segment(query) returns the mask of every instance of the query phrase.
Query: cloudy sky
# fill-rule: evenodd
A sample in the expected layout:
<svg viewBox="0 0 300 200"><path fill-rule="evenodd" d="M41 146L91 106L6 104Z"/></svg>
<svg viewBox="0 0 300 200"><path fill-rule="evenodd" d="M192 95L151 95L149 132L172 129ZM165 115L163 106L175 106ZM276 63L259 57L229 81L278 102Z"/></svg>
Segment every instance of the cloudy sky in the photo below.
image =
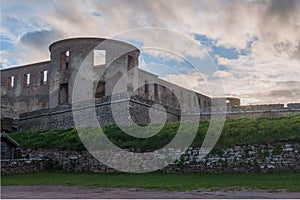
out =
<svg viewBox="0 0 300 200"><path fill-rule="evenodd" d="M1 69L40 61L49 60L49 54L48 47L51 42L69 37L90 36L111 38L116 35L129 30L151 27L157 27L173 30L185 36L200 47L190 48L190 43L183 44L176 42L181 47L183 56L196 57L202 58L203 49L207 52L218 69L210 76L222 78L226 94L240 97L243 104L279 103L300 102L300 1L282 0L273 1L269 0L227 1L200 0L190 1L141 1L71 0L67 1L55 0L10 0L1 2ZM162 78L186 86L182 82L182 76L192 83L188 86L195 90L202 91L203 85L203 74L191 69L181 59L160 52L148 51L139 63L155 62L169 65L181 72L180 76L175 73L167 73L157 67L157 72ZM159 43L175 43L166 35L161 35ZM136 35L137 40L143 44L148 43Z"/></svg>

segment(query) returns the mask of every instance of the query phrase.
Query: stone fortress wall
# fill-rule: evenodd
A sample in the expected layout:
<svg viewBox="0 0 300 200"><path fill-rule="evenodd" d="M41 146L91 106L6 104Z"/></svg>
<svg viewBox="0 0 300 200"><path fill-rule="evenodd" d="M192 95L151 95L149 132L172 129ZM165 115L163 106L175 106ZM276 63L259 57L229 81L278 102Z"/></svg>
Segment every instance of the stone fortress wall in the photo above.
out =
<svg viewBox="0 0 300 200"><path fill-rule="evenodd" d="M56 42L49 46L51 60L43 62L1 70L1 131L11 132L12 128L16 131L74 128L74 114L80 113L79 118L81 125L89 126L89 118L92 112L96 112L97 120L101 126L116 124L112 111L111 105L119 105L118 116L119 120L128 118L128 109L133 122L140 124L148 124L151 120L149 116L150 111L155 112L155 117L166 112L166 121L171 122L178 121L187 116L191 119L200 115L200 119L209 120L212 114L217 116L221 112L226 112L226 118L255 117L263 117L274 118L300 112L300 103L280 104L241 106L239 98L231 97L214 98L186 89L163 80L155 75L138 68L139 49L129 44L117 41L98 38L75 38ZM299 170L299 143L292 143L280 142L275 146L258 145L238 146L223 150L218 154L211 154L205 158L199 158L200 148L190 147L180 160L161 171L168 172L191 172L208 171L212 172L227 171L249 171L260 172L278 170ZM58 152L27 150L24 155L28 154L29 159L11 160L1 161L1 173L6 174L39 171L47 168L55 162L66 171L109 172L114 172L114 170L100 163L86 152ZM87 99L77 102L72 96L76 79L80 66L93 72L93 76L87 78L92 81L93 100ZM105 63L96 66L93 49L105 51ZM113 90L121 76L126 81L119 88L122 92L113 95ZM78 105L75 110L71 110L73 105ZM212 109L212 105L217 106L217 109ZM129 123L125 119L122 124ZM162 106L154 108L155 104ZM97 45L103 41L103 45Z"/></svg>
<svg viewBox="0 0 300 200"><path fill-rule="evenodd" d="M20 130L36 128L41 127L46 128L60 128L73 126L71 108L72 103L79 101L72 97L72 91L78 89L75 85L75 80L82 79L84 83L91 82L92 93L88 99L79 99L81 101L88 100L93 96L97 104L97 108L102 124L113 124L115 120L111 117L111 110L107 104L110 103L112 96L117 101L130 102L127 100L134 97L136 101L130 100L131 106L130 112L135 113L136 123L146 123L149 117L143 116L148 114L149 108L155 102L160 105L163 105L165 110L177 110L183 108L184 106L198 108L200 107L207 108L211 106L211 98L205 95L191 91L163 80L157 76L148 72L138 69L139 50L135 47L129 44L123 42L98 38L75 38L58 41L50 45L50 61L1 70L1 95L2 99L1 106L2 113L1 118L14 118L19 120L21 127L28 127ZM95 60L95 54L98 49L105 52L105 60L104 64L96 65ZM117 95L113 95L113 91L120 78L123 78L123 82L118 88ZM176 115L168 114L168 121L178 120L178 112ZM84 73L80 73L80 69L84 69ZM153 103L145 104L144 101ZM85 77L91 72L91 76ZM178 97L182 103L179 104ZM131 98L126 94L131 94ZM50 125L47 127L43 123ZM50 124L56 124L55 127Z"/></svg>
<svg viewBox="0 0 300 200"><path fill-rule="evenodd" d="M18 120L19 130L58 128L67 128L74 127L72 108L72 103L76 102L80 104L77 99L72 99L72 92L77 89L75 82L77 74L81 80L90 81L93 94L89 94L96 99L88 104L82 103L83 107L81 119L86 119L93 110L91 106L95 106L98 120L101 125L115 124L110 104L117 104L122 108L118 115L126 117L126 109L129 109L133 121L140 124L146 124L150 123L149 112L153 105L161 105L164 109L155 109L157 113L167 111L167 121L178 121L182 116L187 115L193 116L200 115L202 119L210 119L212 112L211 106L216 105L220 107L220 111L227 111L227 118L248 117L275 117L300 111L300 103L290 104L286 107L282 104L247 106L241 106L238 98L231 97L225 98L213 98L181 87L163 80L154 74L138 69L139 51L136 47L123 42L98 38L73 38L55 42L49 46L51 61L38 63L1 70L1 123L5 125L5 118L14 118ZM105 51L105 63L96 66L95 56L97 50ZM117 94L112 93L120 77L125 81L118 88ZM89 71L93 72L93 76L85 77ZM80 74L80 69L84 69L86 73ZM89 102L90 98L81 100L83 102Z"/></svg>
<svg viewBox="0 0 300 200"><path fill-rule="evenodd" d="M1 107L2 115L6 117L17 118L18 114L26 112L38 110L49 107L49 88L48 79L51 68L49 60L45 62L37 63L18 67L1 70ZM28 74L30 74L29 77L29 84L27 84Z"/></svg>
<svg viewBox="0 0 300 200"><path fill-rule="evenodd" d="M149 111L154 101L144 99L138 96L134 96L130 93L125 93L112 96L106 96L100 99L95 102L95 106L90 106L92 107L82 105L83 109L78 111L80 114L80 118L83 124L85 120L89 119L92 112L96 112L96 115L100 126L112 125L115 124L114 116L113 116L111 108L111 104L117 104L122 107L129 109L131 117L133 118L133 121L139 124L148 124L150 121L149 115ZM19 130L37 130L54 129L58 128L62 129L74 127L73 112L71 105L66 105L50 109L45 109L32 112L26 113L20 115L19 124ZM166 107L167 117L167 121L178 121L179 117L178 110L171 107ZM128 117L125 111L119 110L118 115L122 120L122 117ZM157 110L158 113L163 111Z"/></svg>
<svg viewBox="0 0 300 200"><path fill-rule="evenodd" d="M154 102L152 101L143 99L138 96L131 96L131 94L119 94L112 102L108 96L95 102L95 110L100 126L112 125L115 124L110 105L112 103L117 103L125 107L130 106L130 114L133 119L133 121L139 124L147 124L150 122L149 111ZM74 127L73 115L71 106L66 106L53 109L47 109L21 114L19 121L19 130L25 131L26 130L40 130L61 128L61 129ZM292 114L300 113L300 103L296 108L293 103L293 107L284 107L280 110L271 110L275 106L271 105L268 110L266 106L264 110L255 110L252 112L241 110L235 110L232 113L231 107L227 108L226 117L228 119L234 119L243 117L260 118L258 117L272 118L283 117ZM167 118L168 122L180 121L180 110L169 107L166 106ZM212 113L205 109L204 108L200 114L200 120L209 120ZM94 111L92 108L85 108L84 112L81 113L83 120L89 118L89 114ZM119 117L127 117L126 112L119 112ZM157 110L158 113L163 111Z"/></svg>
<svg viewBox="0 0 300 200"><path fill-rule="evenodd" d="M299 171L300 165L299 153L300 149L299 143L290 141L291 142L283 141L272 144L248 145L239 145L229 148L220 149L215 152L211 152L205 157L201 157L201 151L199 147L189 147L179 160L160 170L161 172L170 173L179 173L190 172L194 173L209 172L213 173L226 172L253 172L257 173L281 171ZM10 160L1 160L1 175L12 174L16 174L37 172L47 169L60 169L71 172L93 172L112 173L118 171L105 165L93 157L89 152L84 151L49 149L23 149L16 155L18 159ZM116 162L124 162L124 160L116 160ZM169 149L169 151L175 151L175 149ZM148 166L145 164L145 171Z"/></svg>

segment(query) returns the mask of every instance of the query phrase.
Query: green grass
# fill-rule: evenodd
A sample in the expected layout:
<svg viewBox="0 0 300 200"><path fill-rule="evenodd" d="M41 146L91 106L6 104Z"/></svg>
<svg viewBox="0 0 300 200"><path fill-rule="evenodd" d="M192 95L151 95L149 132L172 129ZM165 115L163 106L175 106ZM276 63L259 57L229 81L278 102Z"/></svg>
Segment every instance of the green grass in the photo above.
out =
<svg viewBox="0 0 300 200"><path fill-rule="evenodd" d="M226 120L222 133L216 147L230 147L241 144L262 144L271 143L280 140L285 140L300 141L300 114L273 119L259 118L258 119L246 118ZM76 129L67 129L63 130L57 130L35 131L20 132L12 133L11 136L24 148L51 148L66 149L85 150L78 136ZM176 135L180 122L175 122L173 123L166 123L163 129L158 133L156 135L149 138L136 138L124 133L116 126L112 126L102 127L107 137L121 148L130 148L139 151L151 151L166 145ZM193 146L201 146L209 125L209 121L200 121L197 134L192 145ZM93 142L97 145L99 141L100 136L97 128L93 128L82 128L86 133L86 137L91 137ZM185 130L184 130L187 135L191 133L190 126L186 126ZM149 130L151 133L152 127ZM186 122L187 124L193 122Z"/></svg>
<svg viewBox="0 0 300 200"><path fill-rule="evenodd" d="M42 172L29 174L11 175L1 176L2 186L16 186L20 185L24 186L31 185L53 185L76 186L92 186L110 188L126 187L135 188L160 189L171 190L179 190L183 191L194 190L199 190L203 189L210 190L224 189L228 190L233 189L257 189L272 190L285 189L289 191L300 191L300 173L296 172L266 173L262 174L248 173L236 173L198 174L170 174L156 173L138 174L116 173L111 174L93 173L77 173L55 172Z"/></svg>

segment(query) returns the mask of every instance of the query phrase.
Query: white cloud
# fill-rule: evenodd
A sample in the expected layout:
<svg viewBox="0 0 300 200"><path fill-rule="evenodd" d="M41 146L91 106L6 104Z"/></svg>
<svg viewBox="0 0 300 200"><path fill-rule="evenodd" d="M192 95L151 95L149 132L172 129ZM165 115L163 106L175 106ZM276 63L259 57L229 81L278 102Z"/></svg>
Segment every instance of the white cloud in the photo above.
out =
<svg viewBox="0 0 300 200"><path fill-rule="evenodd" d="M249 53L239 55L237 59L230 59L216 55L218 64L226 66L225 71L216 72L214 76L223 77L226 91L249 99L253 98L260 102L286 101L291 100L295 101L299 100L296 89L299 88L298 82L292 86L286 81L298 81L300 76L300 2L292 0L280 1L276 0L248 1L219 1L215 0L191 1L185 1L181 0L169 2L156 0L152 1L102 1L90 0L54 1L12 0L3 2L1 10L2 14L1 34L15 44L15 48L1 54L1 62L3 66L9 66L12 61L24 64L49 59L49 54L47 46L50 41L70 37L84 36L111 37L127 30L152 26L172 29L184 33L183 37L187 37L191 43L198 44L192 49L190 43L174 39L171 34L166 34L161 37L156 37L149 32L149 37L142 38L137 35L131 35L132 39L143 42L143 46L158 45L168 50L176 49L184 56L201 57L213 49L203 48L199 42L194 39L194 34L204 35L208 38L214 40L215 45L238 50L246 49ZM202 87L195 74L188 74L191 81L191 88ZM153 55L161 56L167 59L173 58L170 54L156 53L152 51ZM277 96L281 90L292 91L283 98ZM46 38L42 44L37 37L42 38L43 34ZM166 77L173 80L177 77ZM284 82L279 87L278 82ZM96 11L99 15L95 16Z"/></svg>
<svg viewBox="0 0 300 200"><path fill-rule="evenodd" d="M150 55L156 58L160 59L169 60L173 60L178 62L182 62L185 60L179 55L177 55L172 52L166 52L166 50L156 49L145 49L144 51L143 49L144 56Z"/></svg>
<svg viewBox="0 0 300 200"><path fill-rule="evenodd" d="M3 68L8 68L10 63L9 62L9 61L6 57L6 55L9 53L6 51L0 51L0 69Z"/></svg>
<svg viewBox="0 0 300 200"><path fill-rule="evenodd" d="M161 78L172 83L176 84L185 88L195 90L193 91L199 92L208 95L212 94L211 93L209 87L206 81L207 80L207 76L206 75L196 71L190 71L189 73L185 74L173 74L167 75Z"/></svg>

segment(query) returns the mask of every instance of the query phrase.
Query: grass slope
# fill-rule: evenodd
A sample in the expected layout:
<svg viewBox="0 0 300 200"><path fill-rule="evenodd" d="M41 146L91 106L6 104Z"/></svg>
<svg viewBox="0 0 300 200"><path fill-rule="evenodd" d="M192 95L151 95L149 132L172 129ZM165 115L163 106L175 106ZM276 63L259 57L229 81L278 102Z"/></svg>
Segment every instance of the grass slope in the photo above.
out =
<svg viewBox="0 0 300 200"><path fill-rule="evenodd" d="M271 143L280 140L286 140L290 139L294 141L300 141L300 115L294 115L281 118L272 119L260 118L258 119L246 118L226 120L222 133L216 147L231 147L238 144L252 144ZM76 129L67 129L63 130L57 130L35 131L20 132L12 133L11 136L24 148L51 148L66 149L85 150L77 133ZM103 130L108 138L114 143L123 148L132 148L138 151L150 151L154 149L157 149L169 143L176 134L180 124L178 121L173 123L166 123L162 130L154 136L147 138L136 138L124 133L116 126L111 126L103 127ZM200 121L197 134L192 145L193 146L201 146L209 125L209 121ZM100 137L97 128L83 128L87 136L93 138L93 141L98 142ZM187 122L186 127L184 130L187 135L191 133L188 122ZM152 131L151 126L147 131ZM153 124L153 129L156 127Z"/></svg>
<svg viewBox="0 0 300 200"><path fill-rule="evenodd" d="M31 185L54 185L77 186L93 186L110 188L121 187L156 189L175 190L187 191L189 190L210 189L214 190L221 189L257 189L272 190L285 189L289 191L300 191L300 173L290 173L286 172L282 173L266 173L262 174L248 173L219 174L166 174L158 173L136 174L115 173L115 174L83 173L49 172L40 172L40 173L13 175L1 176L2 186Z"/></svg>

